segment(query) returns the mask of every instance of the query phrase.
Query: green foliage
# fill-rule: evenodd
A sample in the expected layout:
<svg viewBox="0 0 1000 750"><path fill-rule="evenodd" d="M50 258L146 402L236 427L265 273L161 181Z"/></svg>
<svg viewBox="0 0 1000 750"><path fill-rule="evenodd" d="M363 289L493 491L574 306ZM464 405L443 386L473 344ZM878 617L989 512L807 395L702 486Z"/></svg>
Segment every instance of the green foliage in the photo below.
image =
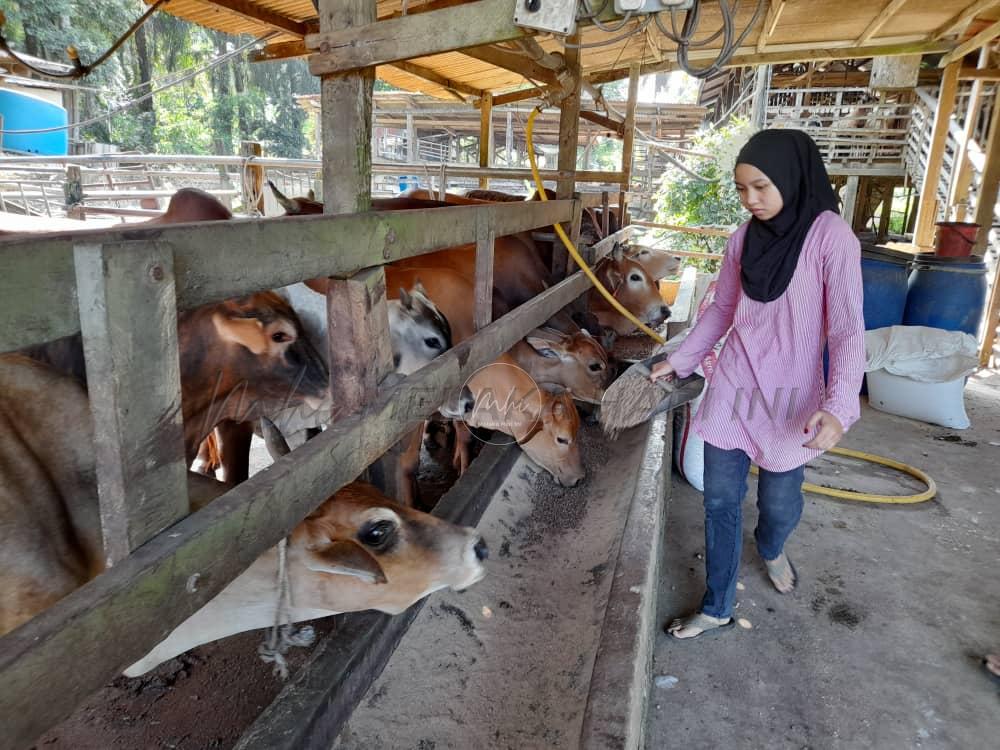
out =
<svg viewBox="0 0 1000 750"><path fill-rule="evenodd" d="M151 104L137 103L117 115L82 129L82 138L120 145L123 149L165 153L224 154L238 153L240 140L260 140L267 155L301 158L308 144L304 133L308 115L296 103L295 96L319 92L319 83L301 59L251 65L243 55L155 95ZM79 120L97 116L149 91L150 82L141 73L145 69L154 86L161 86L172 76L200 66L247 41L249 37L236 38L199 27L163 13L155 13L145 26L145 48L133 37L80 84L100 90L80 95ZM12 0L3 7L8 19L4 33L15 48L45 59L68 62L64 48L73 43L85 64L104 52L147 7L141 0Z"/></svg>
<svg viewBox="0 0 1000 750"><path fill-rule="evenodd" d="M689 158L685 164L688 169L711 180L706 182L671 164L664 172L655 197L656 222L686 226L715 227L734 229L748 217L741 206L732 178L735 156L750 134L746 121L737 120L723 127L703 130L692 141L691 150L713 154L713 159ZM700 252L722 253L726 239L665 231L670 249ZM694 264L705 270L716 270L717 261L705 260Z"/></svg>

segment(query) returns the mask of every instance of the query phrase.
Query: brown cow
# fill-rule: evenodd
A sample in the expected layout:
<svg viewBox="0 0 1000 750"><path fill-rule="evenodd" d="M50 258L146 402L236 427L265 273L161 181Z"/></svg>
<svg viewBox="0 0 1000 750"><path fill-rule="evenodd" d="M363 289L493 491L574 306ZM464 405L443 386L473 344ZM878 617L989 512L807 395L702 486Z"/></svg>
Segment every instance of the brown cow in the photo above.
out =
<svg viewBox="0 0 1000 750"><path fill-rule="evenodd" d="M669 317L670 311L660 297L658 286L640 263L625 256L623 246L619 245L599 263L595 271L602 283L615 299L647 326L656 327ZM620 313L593 287L590 291L590 308L602 325L612 329L618 335L626 335L635 330L636 325Z"/></svg>
<svg viewBox="0 0 1000 750"><path fill-rule="evenodd" d="M93 438L86 393L77 381L29 358L17 354L0 356L0 634L10 631L100 573L105 568L94 474ZM446 587L466 588L483 577L487 547L477 532L395 504L367 485L355 482L332 496L293 530L286 553L293 605L287 614L292 622L367 608L397 614L430 592ZM275 580L277 551L272 547L206 605L180 625L148 655L125 671L130 676L140 675L160 663L201 643L273 624L278 597ZM191 494L209 500L219 492Z"/></svg>

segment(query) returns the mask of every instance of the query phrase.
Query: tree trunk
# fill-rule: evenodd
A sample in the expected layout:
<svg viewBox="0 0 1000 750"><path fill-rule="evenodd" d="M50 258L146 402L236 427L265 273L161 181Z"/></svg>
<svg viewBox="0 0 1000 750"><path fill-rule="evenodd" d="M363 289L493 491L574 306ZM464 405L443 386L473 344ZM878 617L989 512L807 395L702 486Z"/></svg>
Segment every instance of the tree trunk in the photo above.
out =
<svg viewBox="0 0 1000 750"><path fill-rule="evenodd" d="M137 91L139 95L148 94L151 87L152 73L152 62L147 41L146 27L140 26L134 35L138 73L138 83L142 87ZM153 96L140 101L137 105L142 125L142 144L145 151L152 153L155 149L155 142L156 116Z"/></svg>

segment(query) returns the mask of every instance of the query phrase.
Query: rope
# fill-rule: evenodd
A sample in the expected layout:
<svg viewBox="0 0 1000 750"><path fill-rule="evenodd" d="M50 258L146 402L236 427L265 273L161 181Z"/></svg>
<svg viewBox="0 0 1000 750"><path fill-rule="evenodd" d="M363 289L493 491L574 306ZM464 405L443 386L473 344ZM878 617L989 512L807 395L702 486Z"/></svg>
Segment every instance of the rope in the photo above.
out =
<svg viewBox="0 0 1000 750"><path fill-rule="evenodd" d="M275 664L272 671L284 681L288 676L288 666L284 654L292 647L309 647L315 640L315 630L309 625L296 629L290 619L290 611L292 607L291 589L287 563L287 538L283 538L278 545L278 565L277 578L278 598L275 611L275 621L263 643L258 648L258 653L262 661Z"/></svg>
<svg viewBox="0 0 1000 750"><path fill-rule="evenodd" d="M38 75L53 79L77 79L86 76L103 63L123 45L152 15L155 11L170 0L157 0L123 35L116 40L108 50L91 63L86 65L80 62L76 47L71 45L67 49L67 53L74 66L74 70L67 73L56 73L34 66L11 49L2 33L0 33L0 48L16 61ZM6 21L5 17L0 13L0 27Z"/></svg>
<svg viewBox="0 0 1000 750"><path fill-rule="evenodd" d="M161 92L186 81L223 63L236 56L252 46L276 36L280 32L273 32L259 38L254 39L235 49L215 59L177 79L152 90L126 103L99 115L85 120L65 125L46 128L11 130L0 130L0 135L14 135L37 134L62 131L86 126L106 120Z"/></svg>

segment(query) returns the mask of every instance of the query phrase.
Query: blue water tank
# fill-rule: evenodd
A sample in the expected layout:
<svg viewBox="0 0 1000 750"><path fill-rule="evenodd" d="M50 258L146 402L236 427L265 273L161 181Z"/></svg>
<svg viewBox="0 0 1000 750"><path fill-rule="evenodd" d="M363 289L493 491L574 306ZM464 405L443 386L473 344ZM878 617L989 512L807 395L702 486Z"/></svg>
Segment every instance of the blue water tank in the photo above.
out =
<svg viewBox="0 0 1000 750"><path fill-rule="evenodd" d="M68 125L66 109L37 96L20 91L0 88L0 115L3 119L3 131L41 129ZM68 130L64 129L45 133L23 134L5 134L0 137L3 150L23 153L45 155L68 155Z"/></svg>
<svg viewBox="0 0 1000 750"><path fill-rule="evenodd" d="M863 310L865 329L869 330L902 324L908 291L908 279L913 258L911 254L873 245L863 244L861 261L864 299Z"/></svg>
<svg viewBox="0 0 1000 750"><path fill-rule="evenodd" d="M953 257L927 255L917 257L909 281L909 286L903 320L903 325L920 325L977 335L985 305L987 291L986 266L981 256Z"/></svg>

